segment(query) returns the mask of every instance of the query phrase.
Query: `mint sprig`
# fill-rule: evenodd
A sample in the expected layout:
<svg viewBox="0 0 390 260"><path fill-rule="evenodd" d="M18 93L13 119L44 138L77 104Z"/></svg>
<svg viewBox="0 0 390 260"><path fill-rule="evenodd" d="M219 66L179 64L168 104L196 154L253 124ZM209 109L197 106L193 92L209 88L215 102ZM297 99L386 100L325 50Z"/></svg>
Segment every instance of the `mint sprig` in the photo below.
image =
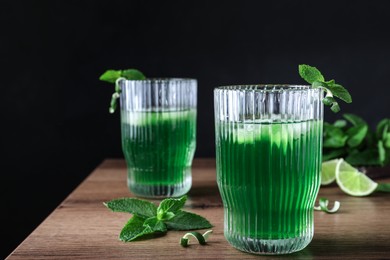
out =
<svg viewBox="0 0 390 260"><path fill-rule="evenodd" d="M109 110L110 113L114 113L116 109L117 105L117 100L120 96L121 91L120 86L119 84L120 80L143 80L146 78L144 74L138 70L134 69L128 69L124 70L108 70L103 73L99 78L100 80L105 81L111 83L115 83L115 91L112 95Z"/></svg>
<svg viewBox="0 0 390 260"><path fill-rule="evenodd" d="M125 225L119 235L120 240L127 242L143 239L153 238L154 237L165 234L168 230L190 230L210 228L212 226L208 220L201 216L196 214L181 210L187 199L186 195L178 199L169 198L162 201L158 207L154 204L148 201L134 198L125 198L115 199L108 202L104 203L106 207L115 212L131 213L133 215Z"/></svg>
<svg viewBox="0 0 390 260"><path fill-rule="evenodd" d="M343 114L343 118L336 121L332 124L324 121L323 157L323 161L325 161L337 158L343 158L349 163L354 166L384 166L390 164L390 119L386 118L382 119L377 125L375 131L369 128L369 126L363 118L353 114Z"/></svg>
<svg viewBox="0 0 390 260"><path fill-rule="evenodd" d="M352 103L352 98L350 94L342 85L338 84L333 80L325 81L325 79L321 72L315 67L310 66L302 63L299 67L299 75L307 82L311 84L313 88L322 88L326 93L326 94L322 101L325 105L330 106L331 110L336 113L340 111L340 107L338 103L335 98L336 97L342 100L347 103Z"/></svg>
<svg viewBox="0 0 390 260"><path fill-rule="evenodd" d="M143 80L146 78L144 74L138 70L136 69L116 70L110 70L112 69L105 71L99 78L100 80L105 81L111 83L115 83L118 78L122 77L128 80Z"/></svg>

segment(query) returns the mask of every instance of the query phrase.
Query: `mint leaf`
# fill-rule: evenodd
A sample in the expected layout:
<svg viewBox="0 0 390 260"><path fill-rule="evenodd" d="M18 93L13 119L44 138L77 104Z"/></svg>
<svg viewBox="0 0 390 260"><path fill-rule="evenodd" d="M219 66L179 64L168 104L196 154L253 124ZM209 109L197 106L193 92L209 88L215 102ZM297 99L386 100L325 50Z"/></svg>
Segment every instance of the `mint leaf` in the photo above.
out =
<svg viewBox="0 0 390 260"><path fill-rule="evenodd" d="M346 152L345 149L341 148L343 149L335 149L328 152L324 152L322 157L322 161L327 161L332 159L339 158L344 156Z"/></svg>
<svg viewBox="0 0 390 260"><path fill-rule="evenodd" d="M383 140L384 142L384 146L388 149L390 149L390 133L387 133L384 138Z"/></svg>
<svg viewBox="0 0 390 260"><path fill-rule="evenodd" d="M363 141L367 134L368 130L368 125L356 125L347 130L347 132L346 132L349 137L348 138L347 143L349 147L356 147L360 145Z"/></svg>
<svg viewBox="0 0 390 260"><path fill-rule="evenodd" d="M390 183L378 183L378 185L375 191L386 192L390 192Z"/></svg>
<svg viewBox="0 0 390 260"><path fill-rule="evenodd" d="M319 70L315 67L310 66L305 64L301 64L300 66L299 64L299 75L306 81L311 84L316 81L322 82L325 80L323 76Z"/></svg>
<svg viewBox="0 0 390 260"><path fill-rule="evenodd" d="M128 80L143 80L146 78L144 74L138 70L136 69L116 70L110 70L112 69L105 71L99 78L100 80L105 81L111 83L115 83L118 78L122 77Z"/></svg>
<svg viewBox="0 0 390 260"><path fill-rule="evenodd" d="M311 84L313 88L322 88L326 92L326 96L322 100L325 105L330 106L331 110L336 113L340 111L340 106L334 98L334 96L348 103L352 103L352 98L348 91L340 84L336 84L334 80L325 81L324 77L318 69L309 65L301 64L299 67L299 73L302 78L306 81Z"/></svg>
<svg viewBox="0 0 390 260"><path fill-rule="evenodd" d="M384 165L384 163L386 159L386 151L383 144L382 140L380 140L379 139L377 147L378 146L379 162L382 164L380 165Z"/></svg>
<svg viewBox="0 0 390 260"><path fill-rule="evenodd" d="M125 70L122 70L121 73L121 77L123 77L127 79L128 80L142 80L146 79L145 75L143 73L136 69L129 69Z"/></svg>
<svg viewBox="0 0 390 260"><path fill-rule="evenodd" d="M160 234L166 233L167 231L166 225L162 221L158 221L156 217L149 218L147 219L134 215L127 223L122 230L119 237L121 241L128 242L138 240L147 236L152 235L156 235L156 232Z"/></svg>
<svg viewBox="0 0 390 260"><path fill-rule="evenodd" d="M381 164L378 158L379 157L378 152L378 150L374 148L371 148L360 152L348 155L345 159L346 161L352 165L359 166L377 166L381 165Z"/></svg>
<svg viewBox="0 0 390 260"><path fill-rule="evenodd" d="M212 227L212 226L208 220L199 215L192 213L184 211L178 211L175 216L171 219L167 221L165 221L166 226L167 225L168 229L175 230L186 230L201 229L208 228Z"/></svg>
<svg viewBox="0 0 390 260"><path fill-rule="evenodd" d="M315 88L321 88L326 92L326 96L322 99L322 103L323 101L324 105L331 106L331 110L336 113L340 111L340 109L339 105L333 96L333 95L332 91L328 88L327 83L318 81L316 81L312 83L312 87ZM334 82L334 80L331 81Z"/></svg>
<svg viewBox="0 0 390 260"><path fill-rule="evenodd" d="M339 112L340 111L340 107L338 103L337 102L333 102L331 106L331 110L335 113Z"/></svg>
<svg viewBox="0 0 390 260"><path fill-rule="evenodd" d="M145 219L136 215L133 216L133 217L129 219L129 220L123 228L119 236L120 240L126 242L130 241L136 238L142 234L145 228L143 225Z"/></svg>
<svg viewBox="0 0 390 260"><path fill-rule="evenodd" d="M368 125L364 119L354 114L343 114L344 119L336 121L332 124L324 122L323 127L323 160L329 160L342 157L349 163L354 166L384 166L390 164L390 119L387 118L383 119L378 123L374 132L370 130ZM344 125L347 121L349 125Z"/></svg>
<svg viewBox="0 0 390 260"><path fill-rule="evenodd" d="M340 128L332 124L325 122L323 124L324 134L327 136L344 136L344 131Z"/></svg>
<svg viewBox="0 0 390 260"><path fill-rule="evenodd" d="M110 103L109 111L110 113L114 113L116 109L117 105L117 100L120 96L121 90L119 83L120 79L135 80L143 80L146 78L143 73L138 70L134 69L128 69L126 70L108 70L102 74L99 78L100 80L105 81L111 83L115 83L115 91L112 95Z"/></svg>
<svg viewBox="0 0 390 260"><path fill-rule="evenodd" d="M330 83L332 84L327 84L327 89L329 89L335 97L337 97L342 100L346 102L347 103L352 103L352 98L349 92L341 85L334 83Z"/></svg>
<svg viewBox="0 0 390 260"><path fill-rule="evenodd" d="M104 81L111 83L115 83L118 78L121 77L121 71L119 70L108 70L102 74L99 78L99 80Z"/></svg>
<svg viewBox="0 0 390 260"><path fill-rule="evenodd" d="M156 216L157 212L157 206L152 203L148 201L138 199L134 198L121 198L119 199L115 199L110 201L106 203L104 203L105 206L115 212L120 212L131 213L137 215L141 217L147 218Z"/></svg>
<svg viewBox="0 0 390 260"><path fill-rule="evenodd" d="M145 220L143 225L144 227L148 227L154 232L163 232L163 233L167 231L167 228L165 224L161 221L156 218L158 217L152 217Z"/></svg>
<svg viewBox="0 0 390 260"><path fill-rule="evenodd" d="M386 119L382 119L378 124L376 128L376 135L378 140L383 139L381 140L385 140L388 132L390 129L390 119L384 118Z"/></svg>
<svg viewBox="0 0 390 260"><path fill-rule="evenodd" d="M325 121L323 125L324 129L324 136L323 147L326 148L340 148L344 146L348 138L348 136L344 134L343 130L333 125L326 122Z"/></svg>
<svg viewBox="0 0 390 260"><path fill-rule="evenodd" d="M333 125L334 126L338 128L344 128L347 124L348 123L344 120L336 120Z"/></svg>
<svg viewBox="0 0 390 260"><path fill-rule="evenodd" d="M127 242L136 240L153 238L157 235L164 235L169 229L178 230L187 230L208 228L212 226L206 219L196 214L180 210L185 204L187 197L184 196L178 199L166 199L161 202L158 208L151 202L133 198L124 198L112 200L103 204L112 211L132 213L133 217L129 220L123 228L119 236L121 240Z"/></svg>
<svg viewBox="0 0 390 260"><path fill-rule="evenodd" d="M360 117L356 115L352 114L344 114L343 117L347 120L353 125L355 126L362 125L367 125L367 123Z"/></svg>
<svg viewBox="0 0 390 260"><path fill-rule="evenodd" d="M323 142L323 147L326 148L339 148L344 147L345 144L348 138L348 136L331 136L333 137L326 138Z"/></svg>
<svg viewBox="0 0 390 260"><path fill-rule="evenodd" d="M175 213L183 207L187 199L187 196L182 196L181 198L177 199L170 198L166 199L163 200L160 204L157 210L158 214L163 213L170 212Z"/></svg>
<svg viewBox="0 0 390 260"><path fill-rule="evenodd" d="M325 105L330 106L331 106L335 103L337 103L335 99L332 97L324 97L322 101Z"/></svg>

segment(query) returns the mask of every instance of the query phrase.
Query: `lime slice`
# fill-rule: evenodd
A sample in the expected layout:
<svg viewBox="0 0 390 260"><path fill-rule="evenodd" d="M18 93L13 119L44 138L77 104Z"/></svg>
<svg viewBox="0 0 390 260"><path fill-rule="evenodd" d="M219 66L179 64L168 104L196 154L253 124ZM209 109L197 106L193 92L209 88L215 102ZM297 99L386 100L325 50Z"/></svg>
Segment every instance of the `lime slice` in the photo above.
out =
<svg viewBox="0 0 390 260"><path fill-rule="evenodd" d="M340 159L332 159L334 160L327 161L322 163L321 180L321 185L328 185L335 181L336 177L335 172L336 174L336 166Z"/></svg>
<svg viewBox="0 0 390 260"><path fill-rule="evenodd" d="M354 196L366 196L372 193L377 188L378 184L372 180L363 173L360 172L355 168L350 165L342 159L340 159L336 167L336 180L339 186L343 191L349 195Z"/></svg>

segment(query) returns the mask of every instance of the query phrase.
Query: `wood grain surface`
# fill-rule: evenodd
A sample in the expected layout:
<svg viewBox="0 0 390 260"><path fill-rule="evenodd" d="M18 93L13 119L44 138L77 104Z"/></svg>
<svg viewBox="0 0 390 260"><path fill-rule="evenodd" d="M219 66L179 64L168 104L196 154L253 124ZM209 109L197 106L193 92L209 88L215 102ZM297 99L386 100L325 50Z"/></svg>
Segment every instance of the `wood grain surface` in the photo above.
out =
<svg viewBox="0 0 390 260"><path fill-rule="evenodd" d="M362 198L351 197L343 194L337 186L322 187L319 196L341 201L341 207L339 212L331 215L321 212L315 212L315 234L313 240L308 247L301 251L293 254L280 256L260 256L244 253L235 249L228 244L223 235L223 209L215 179L215 161L211 159L196 159L193 168L193 184L185 209L206 217L214 225L212 234L207 245L203 246L194 243L185 249L179 245L180 238L184 235L185 231L169 231L166 236L151 240L128 243L124 243L118 240L118 233L131 215L120 213L113 213L106 209L102 202L116 198L133 196L128 190L126 184L126 167L123 160L115 159L109 159L104 161L91 175L74 190L42 224L15 249L7 259L144 259L330 259L390 259L390 194L378 193ZM381 180L390 182L390 178Z"/></svg>

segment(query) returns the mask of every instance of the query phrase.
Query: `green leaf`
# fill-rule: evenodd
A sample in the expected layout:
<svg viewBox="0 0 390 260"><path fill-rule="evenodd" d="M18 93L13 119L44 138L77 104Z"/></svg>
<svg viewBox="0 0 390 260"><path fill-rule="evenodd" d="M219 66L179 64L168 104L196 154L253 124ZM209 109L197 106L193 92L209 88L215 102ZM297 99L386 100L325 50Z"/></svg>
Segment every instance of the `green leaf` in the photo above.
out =
<svg viewBox="0 0 390 260"><path fill-rule="evenodd" d="M121 71L121 75L119 76L126 78L128 80L144 80L146 78L144 74L138 70L136 69L129 69Z"/></svg>
<svg viewBox="0 0 390 260"><path fill-rule="evenodd" d="M323 123L324 135L329 136L343 136L345 135L343 130L338 127L335 126L327 122L325 122Z"/></svg>
<svg viewBox="0 0 390 260"><path fill-rule="evenodd" d="M123 228L119 236L120 240L127 242L132 240L139 236L141 234L142 234L145 228L143 225L145 219L136 215L133 216L133 217L129 219L129 220Z"/></svg>
<svg viewBox="0 0 390 260"><path fill-rule="evenodd" d="M157 210L158 213L156 214L162 214L168 212L176 213L178 211L183 207L187 199L187 196L182 196L181 198L177 199L170 198L166 199L163 200L160 204Z"/></svg>
<svg viewBox="0 0 390 260"><path fill-rule="evenodd" d="M382 165L384 165L384 163L386 159L386 151L384 147L383 142L384 141L380 140L378 142L378 148L379 160Z"/></svg>
<svg viewBox="0 0 390 260"><path fill-rule="evenodd" d="M312 87L315 88L324 88L327 92L327 84L325 82L319 81L315 81L312 83Z"/></svg>
<svg viewBox="0 0 390 260"><path fill-rule="evenodd" d="M346 142L348 138L348 136L334 136L324 139L323 143L323 147L326 148L340 148L344 147Z"/></svg>
<svg viewBox="0 0 390 260"><path fill-rule="evenodd" d="M379 183L375 191L386 192L390 192L390 183Z"/></svg>
<svg viewBox="0 0 390 260"><path fill-rule="evenodd" d="M147 218L156 216L157 212L157 206L152 203L148 201L138 199L134 198L121 198L119 199L115 199L110 201L106 203L104 203L105 206L115 212L124 212L133 214L137 215L141 217Z"/></svg>
<svg viewBox="0 0 390 260"><path fill-rule="evenodd" d="M333 79L331 80L323 82L326 84L326 86L335 84L335 80Z"/></svg>
<svg viewBox="0 0 390 260"><path fill-rule="evenodd" d="M378 140L385 140L387 136L387 134L390 129L390 119L384 118L386 119L382 119L378 124L376 128L376 135Z"/></svg>
<svg viewBox="0 0 390 260"><path fill-rule="evenodd" d="M371 147L375 145L376 143L376 138L374 133L369 129L368 130L365 140L365 144L367 147Z"/></svg>
<svg viewBox="0 0 390 260"><path fill-rule="evenodd" d="M143 225L144 227L148 227L155 232L163 232L163 233L167 231L167 228L163 221L158 220L157 217L152 217L147 219L146 219Z"/></svg>
<svg viewBox="0 0 390 260"><path fill-rule="evenodd" d="M352 98L349 92L341 85L334 83L329 83L328 85L327 83L327 88L332 92L333 96L337 97L347 103L352 103Z"/></svg>
<svg viewBox="0 0 390 260"><path fill-rule="evenodd" d="M367 125L367 123L360 117L356 115L352 114L343 114L343 117L353 125L355 126L360 125Z"/></svg>
<svg viewBox="0 0 390 260"><path fill-rule="evenodd" d="M167 221L165 221L165 223L170 230L186 230L203 229L212 227L212 226L208 220L199 215L192 213L179 210L173 218Z"/></svg>
<svg viewBox="0 0 390 260"><path fill-rule="evenodd" d="M347 124L346 120L337 120L333 123L333 127L334 126L338 128L344 128Z"/></svg>
<svg viewBox="0 0 390 260"><path fill-rule="evenodd" d="M115 83L118 78L122 77L128 80L143 80L146 78L143 73L138 70L134 69L128 69L124 70L108 70L102 74L99 78L100 80L105 81L111 83Z"/></svg>
<svg viewBox="0 0 390 260"><path fill-rule="evenodd" d="M361 152L348 155L345 159L347 162L354 166L380 166L381 164L379 160L378 150L375 148L371 148Z"/></svg>
<svg viewBox="0 0 390 260"><path fill-rule="evenodd" d="M344 156L346 152L344 148L340 148L342 149L333 149L328 152L324 152L322 157L322 161L326 161L337 158L344 157Z"/></svg>
<svg viewBox="0 0 390 260"><path fill-rule="evenodd" d="M348 129L346 133L348 136L347 144L351 147L356 147L360 145L366 136L368 131L368 126L366 125L357 125Z"/></svg>
<svg viewBox="0 0 390 260"><path fill-rule="evenodd" d="M324 104L324 105L328 106L332 106L334 102L335 104L335 102L337 103L335 99L333 97L327 96L329 97L324 97L322 101Z"/></svg>
<svg viewBox="0 0 390 260"><path fill-rule="evenodd" d="M324 122L324 136L323 147L326 148L339 148L344 147L348 138L349 137L344 134L343 130L333 125L326 122Z"/></svg>
<svg viewBox="0 0 390 260"><path fill-rule="evenodd" d="M384 139L383 138L384 144L384 146L388 149L390 149L390 133L387 133Z"/></svg>
<svg viewBox="0 0 390 260"><path fill-rule="evenodd" d="M331 108L332 112L337 113L340 111L340 107L338 103L337 102L333 102L331 106Z"/></svg>
<svg viewBox="0 0 390 260"><path fill-rule="evenodd" d="M99 80L104 81L111 83L115 83L116 79L120 77L121 77L121 71L119 70L108 70L102 74L99 78Z"/></svg>
<svg viewBox="0 0 390 260"><path fill-rule="evenodd" d="M154 236L158 234L163 234L167 232L167 227L162 221L158 221L156 217L149 218L147 219L134 215L127 223L122 230L119 237L121 241L128 242L133 241L141 239L149 238L149 236Z"/></svg>
<svg viewBox="0 0 390 260"><path fill-rule="evenodd" d="M324 80L324 78L320 71L315 67L310 66L308 65L302 64L300 65L299 66L299 75L306 81L311 84L316 81L323 82Z"/></svg>

